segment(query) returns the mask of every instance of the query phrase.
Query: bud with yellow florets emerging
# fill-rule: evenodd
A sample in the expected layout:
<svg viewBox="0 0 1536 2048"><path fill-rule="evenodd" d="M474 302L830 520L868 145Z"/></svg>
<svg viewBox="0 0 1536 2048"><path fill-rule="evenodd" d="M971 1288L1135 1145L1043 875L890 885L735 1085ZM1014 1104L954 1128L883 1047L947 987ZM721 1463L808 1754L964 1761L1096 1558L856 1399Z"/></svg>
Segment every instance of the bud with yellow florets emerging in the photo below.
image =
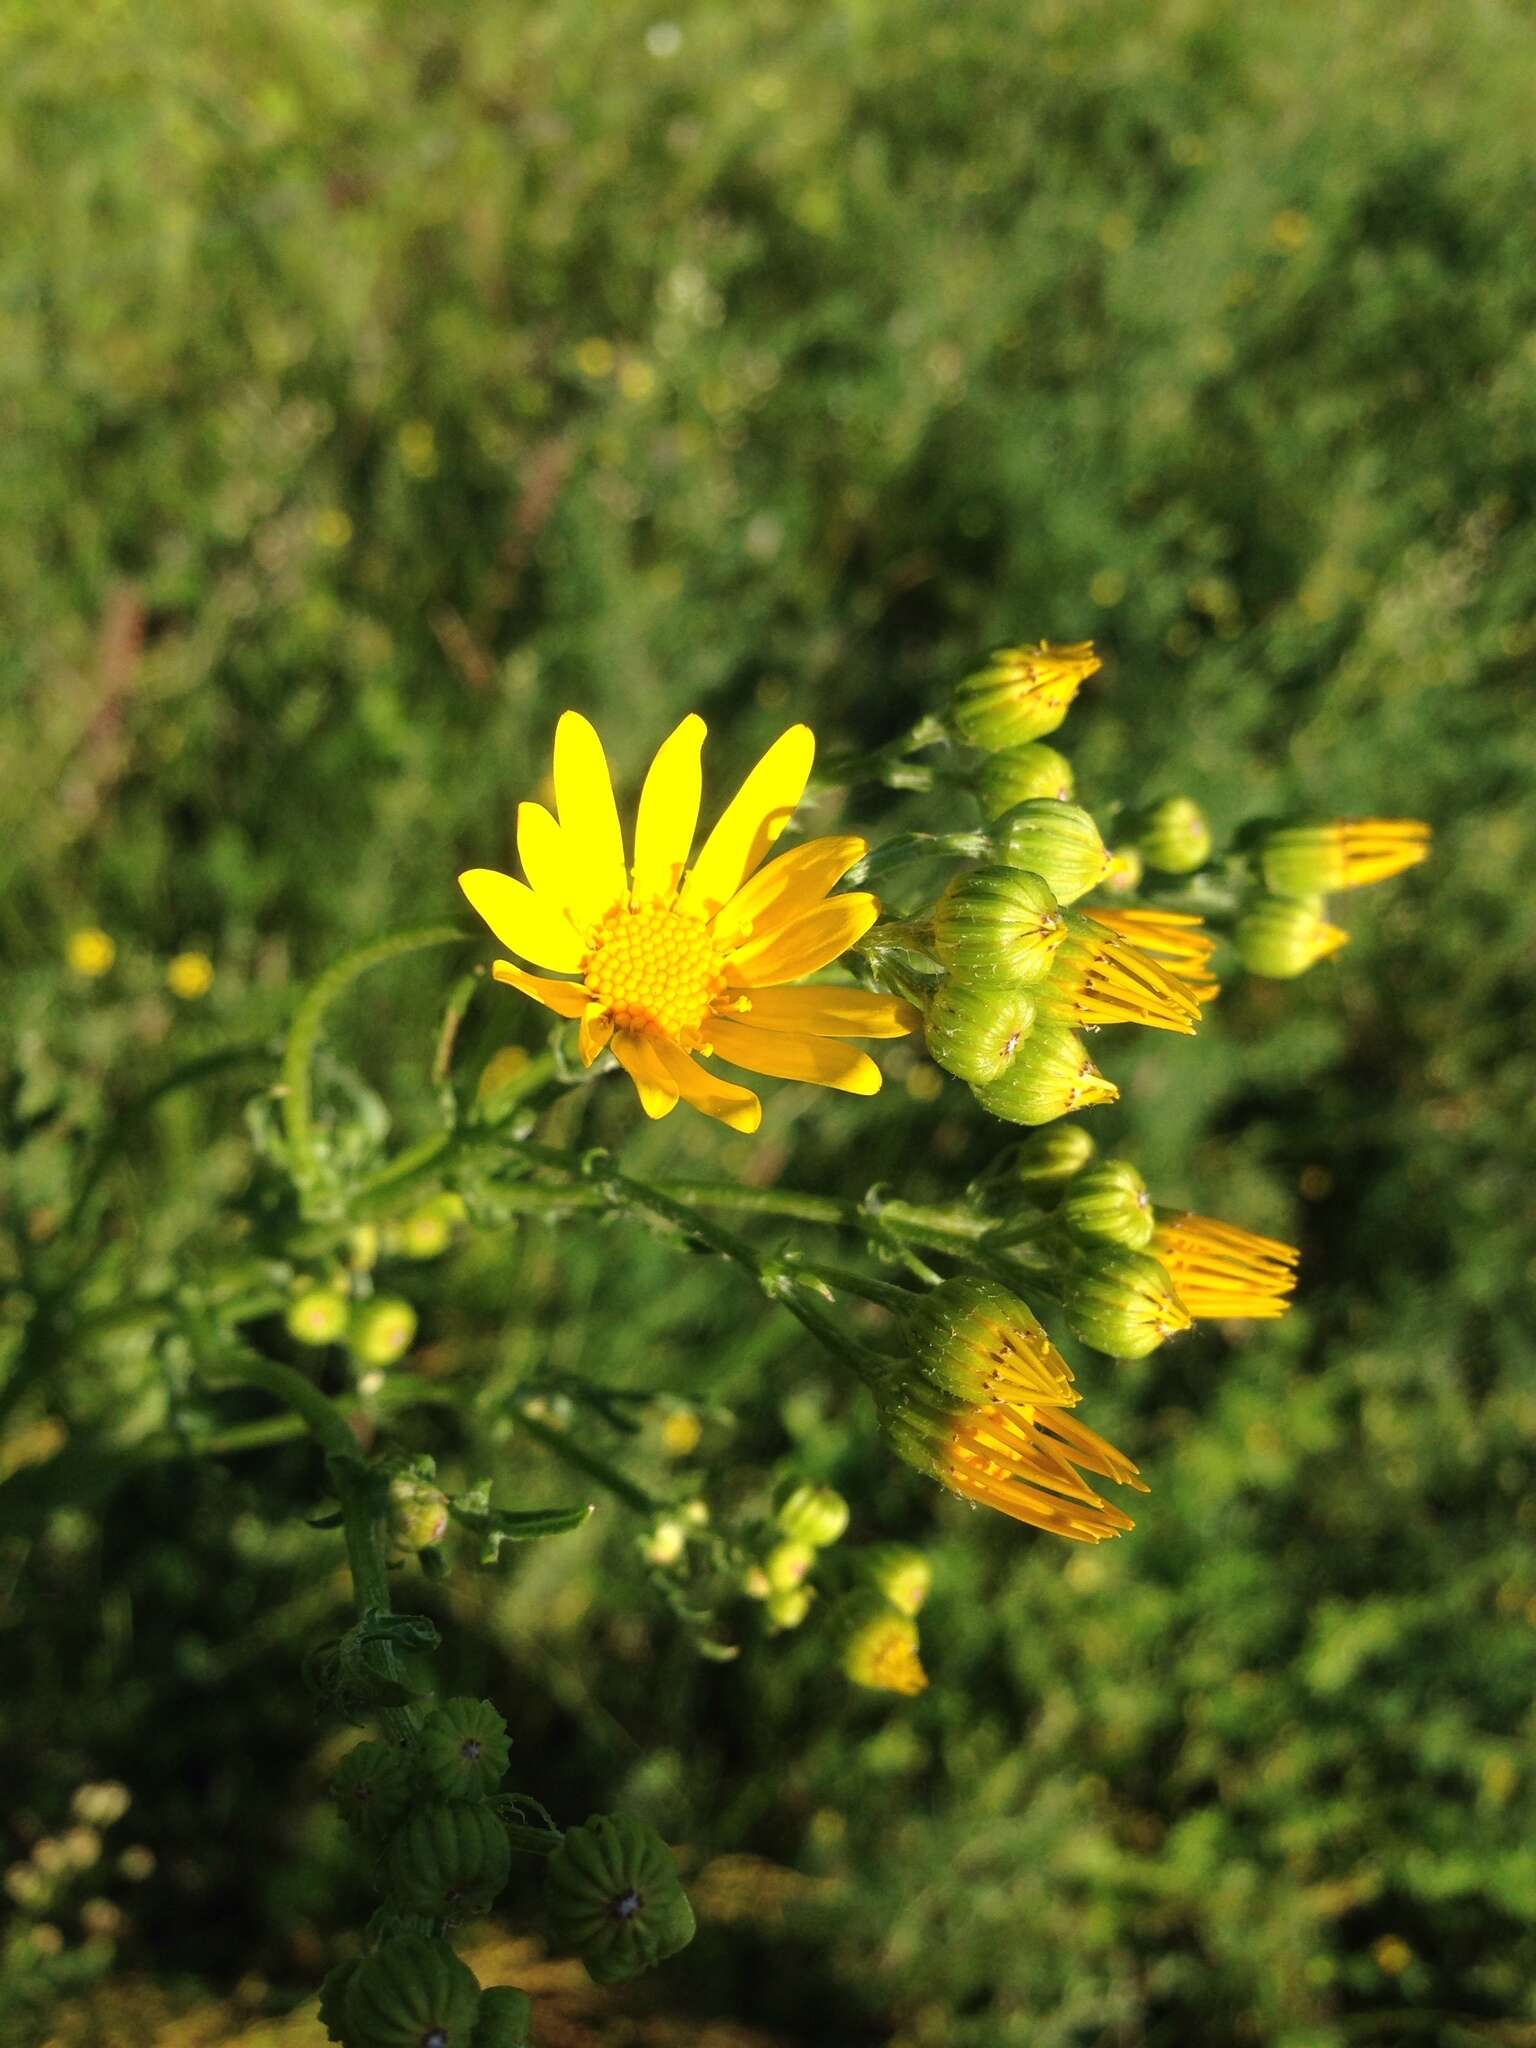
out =
<svg viewBox="0 0 1536 2048"><path fill-rule="evenodd" d="M816 1597L815 1589L806 1584L772 1591L765 1605L765 1612L772 1628L779 1631L789 1631L801 1626L809 1614Z"/></svg>
<svg viewBox="0 0 1536 2048"><path fill-rule="evenodd" d="M1068 1326L1083 1344L1112 1356L1134 1360L1149 1354L1174 1334L1190 1327L1191 1317L1176 1292L1166 1270L1156 1258L1142 1252L1106 1246L1083 1251L1063 1274L1064 1302Z"/></svg>
<svg viewBox="0 0 1536 2048"><path fill-rule="evenodd" d="M1203 1005L1219 995L1219 985L1209 971L1217 941L1200 915L1139 906L1119 907L1095 903L1090 913L1093 921L1170 969L1195 1001Z"/></svg>
<svg viewBox="0 0 1536 2048"><path fill-rule="evenodd" d="M924 1605L932 1584L932 1568L925 1555L911 1546L898 1543L887 1543L868 1547L858 1558L860 1574L892 1606L904 1614L915 1617Z"/></svg>
<svg viewBox="0 0 1536 2048"><path fill-rule="evenodd" d="M1188 874L1204 865L1211 855L1212 837L1208 821L1200 807L1187 796L1170 796L1150 806L1135 822L1135 842L1147 865L1166 874Z"/></svg>
<svg viewBox="0 0 1536 2048"><path fill-rule="evenodd" d="M975 1088L976 1099L993 1115L1019 1124L1038 1125L1082 1109L1117 1101L1119 1089L1099 1072L1080 1037L1062 1025L1037 1023L1005 1072L994 1081Z"/></svg>
<svg viewBox="0 0 1536 2048"><path fill-rule="evenodd" d="M925 1034L929 1055L946 1071L972 1086L997 1079L1008 1067L1032 1027L1037 1009L1033 996L1021 988L980 988L949 979L931 996L926 1009Z"/></svg>
<svg viewBox="0 0 1536 2048"><path fill-rule="evenodd" d="M1157 1220L1144 1179L1130 1161L1109 1158L1079 1174L1063 1196L1058 1213L1074 1237L1091 1242L1113 1243L1132 1250L1143 1250L1151 1241Z"/></svg>
<svg viewBox="0 0 1536 2048"><path fill-rule="evenodd" d="M1070 904L1102 881L1112 861L1091 814L1073 804L1047 800L1032 800L1015 806L992 826L990 836L998 862L1043 878L1060 904Z"/></svg>
<svg viewBox="0 0 1536 2048"><path fill-rule="evenodd" d="M994 1281L966 1277L950 1280L915 1301L904 1320L908 1357L865 1365L884 1436L903 1460L961 1496L1026 1523L1081 1541L1099 1542L1133 1526L1127 1516L1101 1498L1084 1477L1085 1470L1140 1488L1135 1466L1068 1412L1080 1400L1069 1370L1026 1305Z"/></svg>
<svg viewBox="0 0 1536 2048"><path fill-rule="evenodd" d="M1267 889L1279 896L1309 897L1367 885L1395 875L1427 858L1430 849L1431 827L1416 819L1365 820L1292 821L1269 827L1258 836L1253 848Z"/></svg>
<svg viewBox="0 0 1536 2048"><path fill-rule="evenodd" d="M975 868L952 879L931 912L935 956L959 981L975 987L1010 988L1038 981L1047 973L1053 956L1067 931L1053 890L1037 875L1002 866Z"/></svg>
<svg viewBox="0 0 1536 2048"><path fill-rule="evenodd" d="M1187 986L1153 958L1086 914L1067 912L1067 937L1058 950L1046 981L1037 994L1037 1014L1043 1020L1064 1026L1090 1028L1123 1023L1193 1035L1199 1016L1199 1004Z"/></svg>
<svg viewBox="0 0 1536 2048"><path fill-rule="evenodd" d="M398 1472L390 1479L388 1493L388 1531L392 1547L398 1552L413 1553L436 1546L447 1533L450 1517L450 1505L447 1495L427 1480L412 1472Z"/></svg>
<svg viewBox="0 0 1536 2048"><path fill-rule="evenodd" d="M919 1656L919 1629L909 1613L902 1613L872 1587L848 1594L838 1605L830 1618L830 1634L842 1671L852 1683L869 1690L894 1692L911 1698L924 1690L928 1681Z"/></svg>
<svg viewBox="0 0 1536 2048"><path fill-rule="evenodd" d="M1348 933L1326 921L1320 901L1277 897L1262 897L1251 903L1239 918L1232 937L1239 956L1247 971L1267 978L1294 979L1348 943Z"/></svg>
<svg viewBox="0 0 1536 2048"><path fill-rule="evenodd" d="M1036 646L997 649L982 669L962 680L954 694L951 711L957 731L972 744L991 750L1019 746L1047 735L1060 726L1082 682L1103 666L1089 642L1057 646L1042 642Z"/></svg>
<svg viewBox="0 0 1536 2048"><path fill-rule="evenodd" d="M850 1517L849 1503L835 1489L806 1482L789 1481L781 1492L775 1510L775 1521L788 1538L818 1549L836 1544L846 1531Z"/></svg>
<svg viewBox="0 0 1536 2048"><path fill-rule="evenodd" d="M1289 1310L1299 1255L1295 1247L1210 1218L1188 1213L1158 1212L1151 1246L1154 1255L1168 1272L1183 1304L1195 1319L1273 1319Z"/></svg>
<svg viewBox="0 0 1536 2048"><path fill-rule="evenodd" d="M1041 742L1002 750L986 756L977 773L977 794L984 816L992 822L1023 802L1040 799L1071 801L1076 787L1072 766L1065 756Z"/></svg>
<svg viewBox="0 0 1536 2048"><path fill-rule="evenodd" d="M347 1296L336 1288L314 1285L303 1285L290 1301L284 1318L289 1333L297 1342L314 1347L322 1347L338 1342L347 1331L351 1309Z"/></svg>

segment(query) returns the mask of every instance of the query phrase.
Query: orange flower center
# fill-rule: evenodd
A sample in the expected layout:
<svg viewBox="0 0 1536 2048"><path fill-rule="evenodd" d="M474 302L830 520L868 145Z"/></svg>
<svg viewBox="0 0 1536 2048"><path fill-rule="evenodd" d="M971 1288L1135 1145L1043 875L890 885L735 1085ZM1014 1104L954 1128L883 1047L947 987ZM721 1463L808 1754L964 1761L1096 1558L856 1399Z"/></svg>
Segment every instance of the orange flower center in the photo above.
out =
<svg viewBox="0 0 1536 2048"><path fill-rule="evenodd" d="M709 924L659 903L615 904L594 928L583 964L583 981L592 998L611 1018L616 1029L646 1033L678 1041L687 1048L696 1043L716 997L725 991L722 963Z"/></svg>

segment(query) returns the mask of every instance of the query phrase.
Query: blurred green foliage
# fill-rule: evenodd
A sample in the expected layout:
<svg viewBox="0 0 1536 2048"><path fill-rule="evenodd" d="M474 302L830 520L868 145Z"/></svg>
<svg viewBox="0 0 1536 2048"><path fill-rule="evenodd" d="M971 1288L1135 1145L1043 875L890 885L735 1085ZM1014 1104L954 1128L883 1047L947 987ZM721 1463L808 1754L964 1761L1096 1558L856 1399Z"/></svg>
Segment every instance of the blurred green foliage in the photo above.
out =
<svg viewBox="0 0 1536 2048"><path fill-rule="evenodd" d="M1536 2040L1536 1536L1529 888L1536 814L1536 295L1530 15L1514 0L1444 10L1357 0L1239 11L1210 0L612 4L15 0L0 22L0 926L11 1064L7 1223L46 1239L80 1147L148 1081L217 1043L269 1041L302 979L379 930L456 915L456 868L508 859L511 807L541 779L558 709L588 710L628 783L683 709L709 718L716 792L792 717L859 747L894 734L994 640L1095 635L1111 659L1065 732L1092 798L1187 788L1219 824L1286 807L1426 816L1441 835L1432 866L1344 909L1355 943L1300 986L1234 988L1198 1041L1117 1051L1125 1101L1095 1127L1129 1145L1158 1193L1302 1243L1302 1306L1283 1324L1092 1372L1092 1418L1153 1482L1133 1537L1086 1555L951 1504L880 1454L865 1405L735 1276L623 1230L524 1227L389 1278L419 1306L431 1387L460 1398L402 1415L401 1439L539 1504L570 1482L505 1419L505 1390L560 1368L726 1410L691 1461L607 1441L657 1485L787 1455L855 1500L855 1533L935 1545L922 1700L850 1697L811 1628L706 1664L649 1592L625 1510L476 1581L403 1594L441 1613L461 1690L490 1686L557 1812L631 1803L703 1853L745 1846L828 1879L788 1923L705 1931L665 1996L804 2040L911 2048L1166 2048ZM8 1410L0 1520L7 1859L66 1824L72 1788L111 1775L135 1803L58 1914L69 1956L297 1997L366 1905L320 1791L323 1743L298 1665L345 1598L309 1452L293 1445L200 1463L165 1438L169 1393L143 1344L100 1336ZM1000 1142L959 1088L926 1102L900 1052L874 1105L778 1090L756 1147L681 1117L642 1132L626 1087L600 1090L585 1132L660 1171L750 1173L857 1196L875 1178L920 1198L954 1190ZM112 1182L118 1257L154 1284L251 1168L236 1071L146 1119ZM408 1134L422 1119L443 965L431 956L363 987L342 1035ZM510 996L471 1013L474 1056L541 1028ZM101 925L118 957L95 982L66 966L69 933ZM216 970L201 1001L166 988L167 960L195 948ZM125 1934L83 1931L92 1887L128 1914ZM152 1848L153 1875L121 1875L118 1843Z"/></svg>

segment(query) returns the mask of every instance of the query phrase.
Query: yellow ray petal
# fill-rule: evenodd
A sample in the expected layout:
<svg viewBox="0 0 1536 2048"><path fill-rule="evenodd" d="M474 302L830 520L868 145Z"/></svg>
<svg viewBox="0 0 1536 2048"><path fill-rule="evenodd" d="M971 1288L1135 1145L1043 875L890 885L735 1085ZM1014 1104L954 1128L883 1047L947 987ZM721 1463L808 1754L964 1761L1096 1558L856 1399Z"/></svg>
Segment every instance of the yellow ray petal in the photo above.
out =
<svg viewBox="0 0 1536 2048"><path fill-rule="evenodd" d="M659 1119L675 1108L681 1091L662 1063L658 1043L640 1034L620 1032L613 1036L612 1050L634 1083L644 1111L649 1118Z"/></svg>
<svg viewBox="0 0 1536 2048"><path fill-rule="evenodd" d="M729 900L762 859L788 823L803 794L814 757L815 738L808 727L799 724L787 730L757 763L710 833L682 889L681 906L699 915L708 915Z"/></svg>
<svg viewBox="0 0 1536 2048"><path fill-rule="evenodd" d="M723 951L754 933L764 933L770 924L780 924L814 906L867 851L867 842L850 834L809 840L770 861L740 889L713 920L716 942Z"/></svg>
<svg viewBox="0 0 1536 2048"><path fill-rule="evenodd" d="M749 997L750 1006L741 1020L761 1030L806 1032L821 1037L896 1038L919 1027L923 1015L916 1007L896 997L858 989L815 985L802 987L765 989Z"/></svg>
<svg viewBox="0 0 1536 2048"><path fill-rule="evenodd" d="M596 1006L587 1009L582 1016L578 1038L579 1053L584 1066L590 1067L608 1044L614 1033L613 1019Z"/></svg>
<svg viewBox="0 0 1536 2048"><path fill-rule="evenodd" d="M761 1122L761 1102L754 1093L704 1069L677 1047L665 1041L656 1041L656 1050L663 1065L685 1100L702 1112L745 1134L755 1133Z"/></svg>
<svg viewBox="0 0 1536 2048"><path fill-rule="evenodd" d="M740 946L725 961L725 977L731 985L741 987L766 986L796 980L830 963L866 932L879 916L879 901L869 893L855 892L830 898L788 924Z"/></svg>
<svg viewBox="0 0 1536 2048"><path fill-rule="evenodd" d="M570 836L563 833L554 816L540 803L524 802L517 807L517 844L523 871L536 894L568 908L579 931L585 932L609 905L602 893L601 881Z"/></svg>
<svg viewBox="0 0 1536 2048"><path fill-rule="evenodd" d="M591 723L578 713L567 710L557 724L554 747L554 780L559 821L564 839L576 855L601 909L621 900L628 890L621 830L611 780L601 742Z"/></svg>
<svg viewBox="0 0 1536 2048"><path fill-rule="evenodd" d="M686 867L697 823L701 794L700 753L706 730L703 720L690 713L665 740L652 761L641 794L635 831L633 886L637 897L657 896L670 901Z"/></svg>
<svg viewBox="0 0 1536 2048"><path fill-rule="evenodd" d="M493 964L492 972L494 980L515 988L564 1017L574 1018L583 1015L590 999L581 983L555 980L529 974L511 962L500 960Z"/></svg>
<svg viewBox="0 0 1536 2048"><path fill-rule="evenodd" d="M459 883L470 903L506 947L539 965L559 971L575 971L583 957L583 943L563 906L537 894L516 879L483 867L460 874Z"/></svg>
<svg viewBox="0 0 1536 2048"><path fill-rule="evenodd" d="M712 1022L708 1031L715 1052L727 1062L764 1075L808 1082L860 1095L874 1095L881 1087L881 1071L865 1053L838 1041L787 1032L760 1030L722 1018Z"/></svg>

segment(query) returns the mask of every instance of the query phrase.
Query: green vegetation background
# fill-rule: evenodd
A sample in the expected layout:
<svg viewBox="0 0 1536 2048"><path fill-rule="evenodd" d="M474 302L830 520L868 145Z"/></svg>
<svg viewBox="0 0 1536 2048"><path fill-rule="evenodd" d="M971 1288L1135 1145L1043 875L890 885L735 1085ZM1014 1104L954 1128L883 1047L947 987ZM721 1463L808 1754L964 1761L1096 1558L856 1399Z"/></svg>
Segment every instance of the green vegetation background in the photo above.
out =
<svg viewBox="0 0 1536 2048"><path fill-rule="evenodd" d="M64 1100L81 1134L179 1056L279 1028L298 984L370 934L457 914L456 868L508 855L512 804L542 778L558 709L588 710L627 782L684 708L705 712L717 792L792 718L857 746L895 733L997 640L1096 637L1110 661L1067 729L1090 795L1186 788L1223 824L1284 807L1426 816L1440 835L1433 865L1345 907L1354 944L1301 985L1234 988L1200 1039L1118 1049L1126 1100L1095 1127L1132 1147L1162 1193L1302 1243L1303 1301L1285 1324L1193 1338L1137 1366L1094 1368L1092 1420L1139 1459L1154 1488L1132 1538L1087 1555L949 1503L878 1451L864 1402L733 1276L630 1231L529 1230L408 1273L435 1372L468 1387L560 1365L732 1410L686 1473L791 1452L854 1498L856 1533L931 1543L940 1575L923 1631L933 1687L915 1704L849 1693L811 1627L724 1667L700 1663L647 1589L624 1511L458 1591L405 1590L447 1617L457 1682L500 1689L528 1781L565 1817L632 1802L703 1855L742 1848L821 1878L783 1921L708 1931L659 1995L803 2043L1030 2048L1536 2040L1536 1388L1531 1359L1531 926L1536 419L1532 22L1519 0L1233 9L1214 0L805 4L127 0L65 9L13 0L0 23L0 923L9 1049L28 1100ZM91 1776L123 1779L155 1876L90 1880L130 1914L112 1968L292 2003L366 1906L328 1815L300 1655L338 1612L335 1536L306 1528L317 1477L303 1450L145 1467L133 1448L167 1413L152 1360L87 1346L8 1429L53 1416L100 1457L86 1503L50 1497L45 1463L0 1493L7 1859ZM875 1178L917 1195L953 1190L1000 1140L960 1090L918 1100L901 1056L873 1106L779 1089L756 1147L681 1116L649 1132L614 1085L588 1129L660 1170L750 1172L857 1195ZM118 1228L153 1277L249 1172L235 1085L166 1110L116 1181ZM423 1071L443 972L438 962L366 984L347 1016L348 1046L410 1132L430 1114ZM502 1499L559 1500L571 1483L534 1448L428 1410L404 1419L405 1440L496 1471ZM2 1168L9 1225L44 1230L67 1166L58 1144L19 1148ZM113 973L90 985L64 969L67 934L97 923L117 940ZM199 947L218 974L201 1004L165 992L165 962ZM481 1051L541 1030L511 997L481 1017Z"/></svg>

